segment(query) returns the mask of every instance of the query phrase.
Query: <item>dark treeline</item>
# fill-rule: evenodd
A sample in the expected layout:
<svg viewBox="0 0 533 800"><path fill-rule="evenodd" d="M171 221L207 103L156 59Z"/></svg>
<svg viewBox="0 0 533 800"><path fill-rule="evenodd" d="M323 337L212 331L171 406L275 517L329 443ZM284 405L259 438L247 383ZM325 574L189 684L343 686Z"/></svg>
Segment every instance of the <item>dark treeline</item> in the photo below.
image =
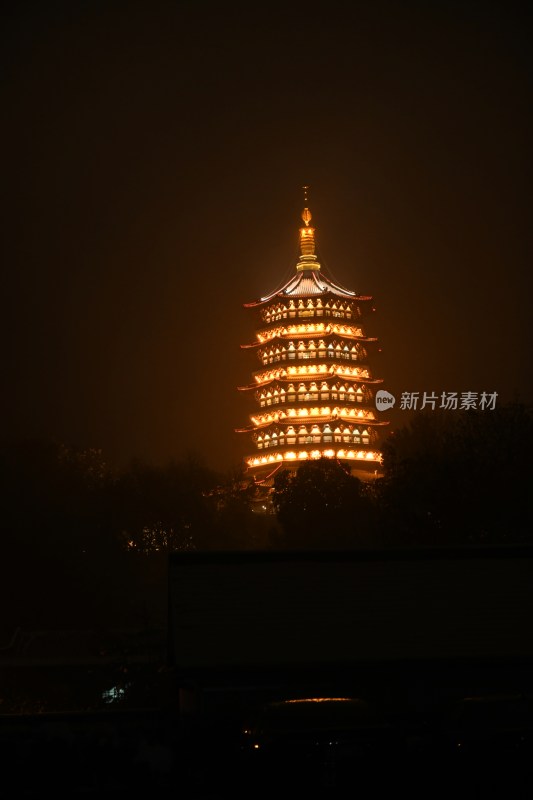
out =
<svg viewBox="0 0 533 800"><path fill-rule="evenodd" d="M25 628L77 628L163 625L166 607L167 561L168 552L212 548L243 548L260 545L256 538L262 527L249 506L247 485L236 470L226 476L217 475L196 457L190 455L159 467L135 461L121 471L109 468L101 451L45 441L3 441L0 447L0 595L3 611L0 629Z"/></svg>
<svg viewBox="0 0 533 800"><path fill-rule="evenodd" d="M465 544L517 544L533 541L533 513L531 499L533 484L532 458L533 448L533 408L529 405L514 403L490 411L430 411L420 414L407 426L390 435L383 445L383 476L372 482L362 482L347 473L340 464L332 461L306 463L294 474L281 473L276 476L274 500L281 531L278 541L281 545L326 547L437 546Z"/></svg>
<svg viewBox="0 0 533 800"><path fill-rule="evenodd" d="M260 513L251 480L237 468L221 477L195 456L187 456L160 467L135 461L120 470L109 468L101 451L41 441L3 441L0 447L0 588L3 621L0 627L4 638L15 628L70 628L164 626L167 597L167 554L172 551L266 548L334 548L526 542L532 540L533 523L530 496L532 480L533 415L531 406L512 403L490 412L430 412L418 415L410 425L390 436L384 444L383 477L369 483L356 480L338 462L323 460L302 465L296 473L278 472L273 489L273 513Z"/></svg>

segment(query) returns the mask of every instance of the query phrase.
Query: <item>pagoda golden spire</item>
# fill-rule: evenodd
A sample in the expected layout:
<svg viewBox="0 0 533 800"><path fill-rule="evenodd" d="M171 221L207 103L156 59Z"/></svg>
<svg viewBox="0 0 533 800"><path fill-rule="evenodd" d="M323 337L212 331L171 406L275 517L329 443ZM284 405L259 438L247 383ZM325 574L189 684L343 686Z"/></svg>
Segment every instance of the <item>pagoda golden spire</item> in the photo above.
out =
<svg viewBox="0 0 533 800"><path fill-rule="evenodd" d="M307 227L312 218L311 212L307 206L308 202L308 197L307 193L308 193L309 186L306 185L302 187L304 194L304 208L301 217Z"/></svg>
<svg viewBox="0 0 533 800"><path fill-rule="evenodd" d="M305 225L299 229L300 239L300 257L296 267L298 271L306 269L319 270L320 265L315 254L315 230L310 224L312 217L311 213L308 207L308 186L303 186L304 196L304 206L301 217Z"/></svg>

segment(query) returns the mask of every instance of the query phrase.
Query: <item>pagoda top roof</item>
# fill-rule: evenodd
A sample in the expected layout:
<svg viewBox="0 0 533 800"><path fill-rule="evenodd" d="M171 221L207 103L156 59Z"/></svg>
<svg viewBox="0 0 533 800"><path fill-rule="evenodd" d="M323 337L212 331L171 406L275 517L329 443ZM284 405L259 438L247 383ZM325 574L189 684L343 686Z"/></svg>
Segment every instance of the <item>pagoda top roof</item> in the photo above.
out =
<svg viewBox="0 0 533 800"><path fill-rule="evenodd" d="M244 308L260 306L276 298L301 298L317 296L332 295L346 299L371 300L371 296L360 295L337 284L320 272L320 266L317 262L316 267L308 267L297 272L280 288L257 300L244 304Z"/></svg>
<svg viewBox="0 0 533 800"><path fill-rule="evenodd" d="M245 308L260 306L276 298L299 298L330 295L346 299L371 300L372 296L364 296L345 288L328 277L321 273L321 266L315 253L315 229L309 224L312 218L309 208L305 207L302 213L302 219L305 225L300 228L300 252L298 261L296 265L296 272L284 285L261 298L244 304ZM308 198L305 194L305 203Z"/></svg>

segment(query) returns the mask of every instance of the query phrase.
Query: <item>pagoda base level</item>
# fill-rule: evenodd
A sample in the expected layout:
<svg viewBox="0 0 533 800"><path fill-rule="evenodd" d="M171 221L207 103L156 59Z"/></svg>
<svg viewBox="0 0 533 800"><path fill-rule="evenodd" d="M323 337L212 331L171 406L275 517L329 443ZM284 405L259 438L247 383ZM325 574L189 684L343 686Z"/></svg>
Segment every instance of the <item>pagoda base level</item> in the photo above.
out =
<svg viewBox="0 0 533 800"><path fill-rule="evenodd" d="M255 485L269 486L273 487L275 475L284 470L292 472L296 472L302 465L310 462L310 460L287 461L247 468L246 475L252 477ZM383 471L380 463L373 461L364 461L360 462L346 461L338 459L341 464L345 467L352 476L366 482L374 480L383 476Z"/></svg>
<svg viewBox="0 0 533 800"><path fill-rule="evenodd" d="M325 458L337 460L352 467L366 471L370 467L372 471L379 469L382 461L382 455L379 450L342 448L329 448L324 450L303 448L297 451L289 448L275 451L262 455L258 454L245 458L247 471L253 473L264 468L267 473L282 465L287 469L297 469L301 464Z"/></svg>

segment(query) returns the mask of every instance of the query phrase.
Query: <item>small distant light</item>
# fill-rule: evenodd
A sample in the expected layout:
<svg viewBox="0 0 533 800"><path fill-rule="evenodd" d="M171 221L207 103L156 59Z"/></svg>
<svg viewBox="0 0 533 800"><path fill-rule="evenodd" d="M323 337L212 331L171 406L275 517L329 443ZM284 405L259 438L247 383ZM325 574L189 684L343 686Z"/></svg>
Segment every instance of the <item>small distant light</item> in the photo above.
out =
<svg viewBox="0 0 533 800"><path fill-rule="evenodd" d="M122 686L115 686L108 690L102 692L102 698L105 703L111 703L116 702L120 700L125 697L127 690L131 684L128 683Z"/></svg>

